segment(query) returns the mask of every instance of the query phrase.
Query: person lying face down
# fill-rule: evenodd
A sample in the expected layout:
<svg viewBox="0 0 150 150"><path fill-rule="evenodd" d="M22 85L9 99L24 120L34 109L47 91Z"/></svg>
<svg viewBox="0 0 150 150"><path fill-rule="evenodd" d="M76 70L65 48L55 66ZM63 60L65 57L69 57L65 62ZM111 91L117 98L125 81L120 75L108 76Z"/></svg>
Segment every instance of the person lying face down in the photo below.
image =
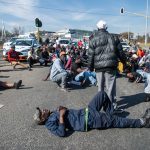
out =
<svg viewBox="0 0 150 150"><path fill-rule="evenodd" d="M114 116L115 112L113 109L112 103L110 101L106 93L101 91L96 94L93 98L89 104L87 108L82 108L78 110L73 109L69 109L65 107L61 106L59 106L57 110L53 111L51 111L47 109L41 109L38 107L35 114L34 113L34 118L35 122L39 125L45 125L48 130L52 133L56 135L61 137L65 137L68 130L69 131L84 131L82 132L88 131L92 129L96 129L117 128L140 128L145 127L149 128L150 126L150 108L146 110L146 111L143 117L138 119L131 119L119 117L115 115ZM104 112L100 112L101 108L103 107Z"/></svg>

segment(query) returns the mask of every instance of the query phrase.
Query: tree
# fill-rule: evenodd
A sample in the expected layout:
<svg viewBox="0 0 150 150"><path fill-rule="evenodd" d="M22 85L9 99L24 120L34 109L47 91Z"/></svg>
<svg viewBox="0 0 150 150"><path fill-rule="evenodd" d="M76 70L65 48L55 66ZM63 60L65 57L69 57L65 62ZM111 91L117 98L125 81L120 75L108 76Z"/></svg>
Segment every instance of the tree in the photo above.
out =
<svg viewBox="0 0 150 150"><path fill-rule="evenodd" d="M17 27L18 26L14 26L12 32L14 36L18 36L19 34L23 34L24 32L24 28L19 26Z"/></svg>
<svg viewBox="0 0 150 150"><path fill-rule="evenodd" d="M134 33L131 32L127 33L129 32L124 32L119 34L123 37L121 38L128 39L128 34L130 39L130 37L133 37Z"/></svg>

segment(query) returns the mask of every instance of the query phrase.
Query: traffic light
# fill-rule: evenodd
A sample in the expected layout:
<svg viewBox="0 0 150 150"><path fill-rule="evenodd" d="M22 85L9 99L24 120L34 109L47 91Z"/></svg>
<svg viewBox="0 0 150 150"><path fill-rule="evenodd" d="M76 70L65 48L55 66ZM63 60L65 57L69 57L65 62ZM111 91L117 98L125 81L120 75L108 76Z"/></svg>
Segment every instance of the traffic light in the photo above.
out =
<svg viewBox="0 0 150 150"><path fill-rule="evenodd" d="M121 8L120 11L121 14L125 13L124 12L124 8Z"/></svg>
<svg viewBox="0 0 150 150"><path fill-rule="evenodd" d="M41 19L40 21L38 17L37 19L36 17L35 22L36 27L42 27L42 23Z"/></svg>

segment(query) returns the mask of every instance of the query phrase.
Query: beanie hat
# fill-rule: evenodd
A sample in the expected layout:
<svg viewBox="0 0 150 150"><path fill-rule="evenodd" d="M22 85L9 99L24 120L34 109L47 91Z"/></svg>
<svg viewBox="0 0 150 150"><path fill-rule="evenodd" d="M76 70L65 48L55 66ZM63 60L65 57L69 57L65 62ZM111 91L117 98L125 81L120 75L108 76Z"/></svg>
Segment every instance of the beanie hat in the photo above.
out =
<svg viewBox="0 0 150 150"><path fill-rule="evenodd" d="M100 29L107 29L107 25L105 21L101 20L100 21L99 20L97 24L96 24L99 30Z"/></svg>
<svg viewBox="0 0 150 150"><path fill-rule="evenodd" d="M38 124L40 123L40 117L41 111L39 107L38 108L37 106L36 111L33 117L33 118L37 125Z"/></svg>

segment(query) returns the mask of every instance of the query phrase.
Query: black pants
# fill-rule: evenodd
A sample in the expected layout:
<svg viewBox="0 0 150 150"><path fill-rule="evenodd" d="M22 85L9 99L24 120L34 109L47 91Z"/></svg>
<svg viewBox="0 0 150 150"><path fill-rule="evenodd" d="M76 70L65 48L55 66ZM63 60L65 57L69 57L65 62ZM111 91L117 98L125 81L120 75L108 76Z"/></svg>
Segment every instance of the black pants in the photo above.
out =
<svg viewBox="0 0 150 150"><path fill-rule="evenodd" d="M123 128L127 127L134 128L138 128L142 127L140 119L131 119L119 117L115 115L113 115L113 107L111 102L106 93L102 91L101 91L97 93L91 101L88 106L89 110L88 124L89 128ZM103 107L104 112L100 112L100 111Z"/></svg>
<svg viewBox="0 0 150 150"><path fill-rule="evenodd" d="M31 57L29 58L28 59L28 63L30 68L31 68L33 64L37 62L36 60Z"/></svg>

